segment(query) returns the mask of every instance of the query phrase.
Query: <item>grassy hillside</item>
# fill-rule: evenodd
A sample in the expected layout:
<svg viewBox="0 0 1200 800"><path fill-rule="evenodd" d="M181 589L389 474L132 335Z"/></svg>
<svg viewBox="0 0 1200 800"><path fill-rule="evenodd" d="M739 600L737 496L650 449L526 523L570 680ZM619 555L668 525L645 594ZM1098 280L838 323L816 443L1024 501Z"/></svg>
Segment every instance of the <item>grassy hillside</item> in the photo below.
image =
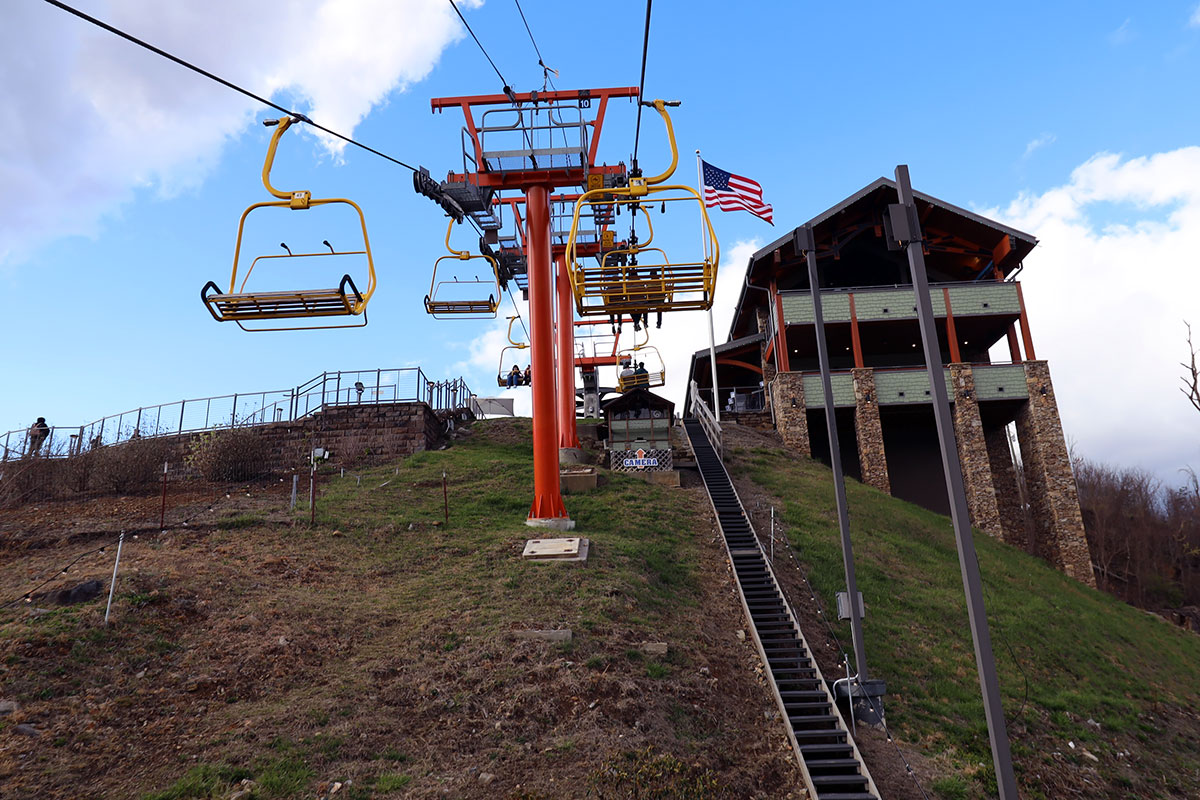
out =
<svg viewBox="0 0 1200 800"><path fill-rule="evenodd" d="M0 700L17 700L20 710L0 717L0 791L5 797L228 798L242 784L257 798L314 798L347 781L335 797L619 798L638 790L642 797L788 797L800 783L768 693L755 675L752 649L734 634L742 626L705 499L699 491L656 487L619 475L593 493L568 497L570 509L593 546L588 564L522 562L532 478L528 420L481 424L451 448L357 474L323 476L316 527L308 528L308 508L287 512L287 484L176 492L187 502L168 514L168 533L127 541L111 628L102 627L103 599L62 609L41 600L0 613ZM0 600L18 596L78 553L112 537L105 513L121 504L129 527L137 508L157 522L157 497L31 508L0 518ZM85 560L49 588L94 577L107 582L112 551ZM570 628L575 638L567 644L519 638L520 631ZM450 526L441 525L443 471L450 494ZM668 644L667 654L646 653L645 642ZM17 725L32 725L38 736L19 735Z"/></svg>
<svg viewBox="0 0 1200 800"><path fill-rule="evenodd" d="M975 538L1022 797L1200 797L1200 638L1061 575L1038 560L977 532ZM872 676L886 678L888 723L906 746L933 759L931 782L941 797L978 797L994 792L994 778L952 528L948 519L850 481L848 492L858 583L867 604L866 649ZM826 608L833 608L834 593L844 586L831 474L817 462L795 459L767 440L746 438L733 450L731 467L746 498L781 509L785 531ZM836 660L835 648L822 648L824 627L811 612L804 626L829 675ZM795 567L778 570L791 582L795 597L808 597ZM849 648L848 623L839 623L837 636ZM787 564L781 547L776 560Z"/></svg>

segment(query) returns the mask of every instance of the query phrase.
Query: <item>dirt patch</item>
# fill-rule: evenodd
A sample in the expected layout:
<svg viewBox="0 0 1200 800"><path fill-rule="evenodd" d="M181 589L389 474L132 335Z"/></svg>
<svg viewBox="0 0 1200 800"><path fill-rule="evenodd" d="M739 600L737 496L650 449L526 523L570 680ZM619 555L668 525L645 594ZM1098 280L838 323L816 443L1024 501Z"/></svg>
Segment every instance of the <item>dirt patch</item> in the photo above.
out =
<svg viewBox="0 0 1200 800"><path fill-rule="evenodd" d="M7 571L0 572L0 600L21 595L35 578L49 576L79 549L122 529L155 528L126 542L111 626L103 627L103 600L46 613L33 604L0 614L0 699L17 699L21 708L0 722L0 785L15 796L136 798L169 786L190 770L224 764L251 771L272 786L266 797L312 797L333 781L351 780L358 797L586 798L602 767L648 748L669 753L689 770L718 777L721 788L705 797L798 798L801 780L750 643L736 639L740 610L706 497L700 490L624 487L620 492L669 492L671 506L695 520L682 557L694 565L694 585L665 617L638 584L611 583L602 614L576 610L574 596L621 554L624 541L593 533L593 559L588 565L519 565L522 532L426 531L346 521L310 529L287 510L290 483L253 486L179 486L168 511L168 531L157 533L157 496L42 504L0 518ZM508 443L529 441L519 419L476 426L477 436ZM571 645L515 639L511 630L573 628ZM70 582L110 576L112 551L72 568ZM526 590L546 580L562 587L553 603L521 601ZM479 586L447 578L465 563L476 564ZM667 655L646 655L644 642L667 642ZM672 567L668 560L645 573L647 584ZM37 736L14 735L16 724L31 725ZM394 481L415 492L421 476Z"/></svg>

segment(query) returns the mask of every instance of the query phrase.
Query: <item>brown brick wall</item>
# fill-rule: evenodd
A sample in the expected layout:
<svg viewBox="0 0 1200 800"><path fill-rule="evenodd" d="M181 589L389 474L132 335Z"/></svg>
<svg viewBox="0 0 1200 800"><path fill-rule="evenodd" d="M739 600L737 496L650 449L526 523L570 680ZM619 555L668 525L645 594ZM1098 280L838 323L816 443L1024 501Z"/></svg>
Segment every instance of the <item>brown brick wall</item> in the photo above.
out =
<svg viewBox="0 0 1200 800"><path fill-rule="evenodd" d="M1027 488L1034 524L1034 551L1048 560L1063 572L1090 586L1096 586L1091 563L1091 557L1084 531L1075 483L1047 364L1043 361L1026 361L1025 367L1029 398L1019 413L1016 422Z"/></svg>
<svg viewBox="0 0 1200 800"><path fill-rule="evenodd" d="M873 368L853 368L852 373L856 403L855 426L861 473L863 482L889 494L891 491Z"/></svg>
<svg viewBox="0 0 1200 800"><path fill-rule="evenodd" d="M1003 538L1003 529L991 471L990 461L976 394L972 368L967 364L950 364L953 398L955 438L963 476L968 508L972 525L994 537Z"/></svg>
<svg viewBox="0 0 1200 800"><path fill-rule="evenodd" d="M795 450L803 456L811 457L811 444L808 428L802 374L798 372L779 372L770 384L770 393L774 407L775 425L786 446Z"/></svg>
<svg viewBox="0 0 1200 800"><path fill-rule="evenodd" d="M266 464L271 472L285 472L305 467L309 462L312 450L318 447L331 451L330 462L339 465L378 462L409 455L427 449L440 439L442 428L440 421L425 403L401 403L330 407L298 421L272 423L248 428L267 440ZM171 474L193 474L185 463L185 455L196 434L185 434L171 438Z"/></svg>

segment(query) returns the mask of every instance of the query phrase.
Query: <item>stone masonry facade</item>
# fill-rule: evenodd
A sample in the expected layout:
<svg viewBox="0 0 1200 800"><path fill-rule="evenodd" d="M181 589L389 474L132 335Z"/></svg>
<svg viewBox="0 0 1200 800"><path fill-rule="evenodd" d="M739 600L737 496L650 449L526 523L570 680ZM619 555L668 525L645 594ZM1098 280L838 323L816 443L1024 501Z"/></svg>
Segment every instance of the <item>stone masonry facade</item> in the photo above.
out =
<svg viewBox="0 0 1200 800"><path fill-rule="evenodd" d="M1029 550L1028 536L1019 481L1016 471L1007 428L996 428L984 431L985 440L995 496L1000 517L1002 541L1024 550Z"/></svg>
<svg viewBox="0 0 1200 800"><path fill-rule="evenodd" d="M969 364L949 364L952 382L955 438L963 477L968 509L972 525L994 537L1003 538L1004 533L992 475L991 464L985 438L972 369Z"/></svg>
<svg viewBox="0 0 1200 800"><path fill-rule="evenodd" d="M1090 586L1096 585L1080 510L1076 486L1064 437L1048 366L1045 361L1026 361L1025 368L1029 399L1018 414L1016 425L1034 527L1033 550L1068 575Z"/></svg>
<svg viewBox="0 0 1200 800"><path fill-rule="evenodd" d="M811 457L812 453L808 427L802 373L796 372L779 372L769 386L774 412L776 427L785 445L805 457Z"/></svg>
<svg viewBox="0 0 1200 800"><path fill-rule="evenodd" d="M1005 542L1045 558L1059 570L1087 585L1095 585L1076 487L1047 364L1044 360L1024 363L1028 397L1017 414L1016 425L1025 485L1017 473L1006 427L984 429L971 365L950 364L954 404L954 426L972 525ZM890 494L891 490L873 369L852 369L855 400L855 424L863 482ZM769 384L776 428L786 446L803 456L812 457L802 372L779 372Z"/></svg>
<svg viewBox="0 0 1200 800"><path fill-rule="evenodd" d="M855 425L862 481L890 495L891 487L889 478L873 368L853 368L852 373L855 398Z"/></svg>

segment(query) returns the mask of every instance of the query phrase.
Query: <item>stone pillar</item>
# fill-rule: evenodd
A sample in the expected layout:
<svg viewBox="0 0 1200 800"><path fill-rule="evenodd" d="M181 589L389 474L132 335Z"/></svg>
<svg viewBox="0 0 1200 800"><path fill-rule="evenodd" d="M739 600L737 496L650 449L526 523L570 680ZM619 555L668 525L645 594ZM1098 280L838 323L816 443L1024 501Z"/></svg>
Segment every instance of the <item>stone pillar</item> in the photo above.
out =
<svg viewBox="0 0 1200 800"><path fill-rule="evenodd" d="M1002 541L1024 550L1029 550L1029 541L1019 484L1009 440L1007 429L1003 427L984 431L984 435L1000 519Z"/></svg>
<svg viewBox="0 0 1200 800"><path fill-rule="evenodd" d="M852 373L856 404L855 425L861 472L863 482L890 495L890 485L873 368L853 368Z"/></svg>
<svg viewBox="0 0 1200 800"><path fill-rule="evenodd" d="M775 411L775 425L786 446L807 457L811 457L811 444L808 427L802 374L798 372L782 372L777 374L771 385L771 396Z"/></svg>
<svg viewBox="0 0 1200 800"><path fill-rule="evenodd" d="M971 525L995 537L1003 538L1000 516L979 408L971 365L963 363L949 364L954 406L954 423L956 443L963 476Z"/></svg>
<svg viewBox="0 0 1200 800"><path fill-rule="evenodd" d="M770 310L765 307L755 308L758 331L766 333L767 337L760 344L760 361L763 371L762 380L764 388L770 387L777 374L777 366L778 360L777 356L772 363L768 363L766 352L771 342L770 331ZM765 391L764 404L766 408L770 408L771 399L769 391Z"/></svg>
<svg viewBox="0 0 1200 800"><path fill-rule="evenodd" d="M1090 586L1096 585L1077 495L1077 489L1070 464L1047 362L1030 360L1024 363L1029 398L1019 413L1016 422L1028 496L1033 516L1035 550L1066 574Z"/></svg>

